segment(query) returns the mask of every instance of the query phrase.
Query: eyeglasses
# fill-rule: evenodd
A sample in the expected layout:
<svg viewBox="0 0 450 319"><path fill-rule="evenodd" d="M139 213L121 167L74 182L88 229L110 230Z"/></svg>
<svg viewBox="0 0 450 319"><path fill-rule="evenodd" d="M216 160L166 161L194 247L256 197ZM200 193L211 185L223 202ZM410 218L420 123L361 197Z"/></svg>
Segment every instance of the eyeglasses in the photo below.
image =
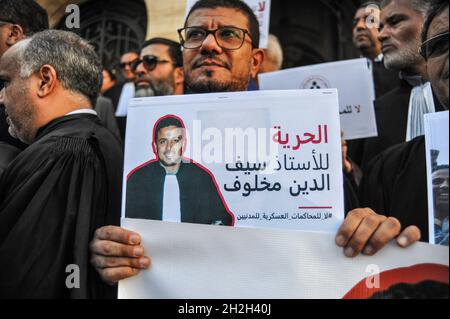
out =
<svg viewBox="0 0 450 319"><path fill-rule="evenodd" d="M248 35L249 39L252 41L252 45L256 47L253 43L250 34L247 30L234 27L223 27L213 30L207 30L200 27L187 27L178 30L181 45L186 49L197 49L201 47L204 41L209 34L213 34L214 37L218 45L223 49L232 50L236 50L241 48L245 40L245 35Z"/></svg>
<svg viewBox="0 0 450 319"><path fill-rule="evenodd" d="M165 60L160 60L157 56L151 55L145 55L141 59L135 60L131 66L131 67L133 71L136 71L138 66L142 63L147 71L153 71L156 67L158 63L171 63L171 61Z"/></svg>
<svg viewBox="0 0 450 319"><path fill-rule="evenodd" d="M6 86L7 81L3 79L0 79L0 91L2 91Z"/></svg>
<svg viewBox="0 0 450 319"><path fill-rule="evenodd" d="M119 65L121 69L125 69L126 66L129 66L131 69L133 64L134 63L139 59L135 59L135 60L128 62L121 62Z"/></svg>
<svg viewBox="0 0 450 319"><path fill-rule="evenodd" d="M449 32L445 32L437 35L429 39L422 44L419 52L425 60L426 60L440 56L448 52L449 48Z"/></svg>

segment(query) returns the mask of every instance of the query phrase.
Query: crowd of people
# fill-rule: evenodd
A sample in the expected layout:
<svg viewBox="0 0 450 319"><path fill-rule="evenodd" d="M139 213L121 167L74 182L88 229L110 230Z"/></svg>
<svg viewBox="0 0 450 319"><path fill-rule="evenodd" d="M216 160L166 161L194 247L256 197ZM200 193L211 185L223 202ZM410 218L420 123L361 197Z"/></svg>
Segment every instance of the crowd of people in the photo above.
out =
<svg viewBox="0 0 450 319"><path fill-rule="evenodd" d="M134 97L140 97L254 90L258 88L258 73L280 70L282 63L282 48L277 38L271 35L267 50L259 48L259 23L252 10L241 0L199 0L191 9L179 33L180 43L164 38L152 38L143 43L140 52L126 52L120 58L121 77L114 69L102 66L93 46L72 32L49 30L47 12L32 0L0 0L0 102L2 106L0 114L0 297L45 298L114 298L119 281L151 267L151 252L145 252L139 234L119 227L122 185L123 151L128 101ZM373 256L391 241L396 241L400 247L407 247L418 241L428 242L428 203L423 116L428 113L449 110L448 69L448 0L385 0L380 3L374 2L365 3L355 12L353 42L361 56L368 59L373 73L376 93L375 109L378 137L342 142L346 217L336 235L336 249L342 249L346 257ZM80 289L70 289L65 285L66 265L79 264L81 276ZM381 23L367 23L372 12L365 9L376 5ZM427 99L423 92L430 84L434 94L433 99ZM448 210L446 229L441 230L442 239L448 243ZM443 187L448 190L448 168ZM240 41L229 41L231 33Z"/></svg>

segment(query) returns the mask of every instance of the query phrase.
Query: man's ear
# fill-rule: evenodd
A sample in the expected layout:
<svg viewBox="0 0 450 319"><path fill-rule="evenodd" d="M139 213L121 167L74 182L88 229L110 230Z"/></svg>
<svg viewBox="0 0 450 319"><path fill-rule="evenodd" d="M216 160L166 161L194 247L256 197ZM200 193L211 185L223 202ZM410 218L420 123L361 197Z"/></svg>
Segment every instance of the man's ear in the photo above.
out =
<svg viewBox="0 0 450 319"><path fill-rule="evenodd" d="M39 87L37 93L38 97L43 98L44 98L49 95L53 92L56 86L57 82L57 76L56 71L52 66L48 65L42 65L37 75L38 77L38 83Z"/></svg>
<svg viewBox="0 0 450 319"><path fill-rule="evenodd" d="M25 35L23 30L21 26L17 24L12 24L11 26L10 24L10 29L8 33L8 36L6 42L9 46L11 46L15 44L24 38L25 38Z"/></svg>
<svg viewBox="0 0 450 319"><path fill-rule="evenodd" d="M174 71L174 83L175 85L179 85L184 83L184 74L183 67L176 67Z"/></svg>
<svg viewBox="0 0 450 319"><path fill-rule="evenodd" d="M255 79L263 62L265 57L265 54L263 50L261 49L253 49L252 56L251 74L251 78Z"/></svg>

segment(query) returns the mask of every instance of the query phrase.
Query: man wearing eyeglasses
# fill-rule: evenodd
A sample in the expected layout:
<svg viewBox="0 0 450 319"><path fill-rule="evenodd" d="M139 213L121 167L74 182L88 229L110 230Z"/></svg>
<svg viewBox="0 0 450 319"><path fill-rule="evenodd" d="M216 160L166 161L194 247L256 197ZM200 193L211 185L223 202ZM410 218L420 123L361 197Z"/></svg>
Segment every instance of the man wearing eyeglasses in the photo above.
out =
<svg viewBox="0 0 450 319"><path fill-rule="evenodd" d="M387 68L399 72L399 79L397 87L375 101L375 111L377 120L378 136L362 140L357 146L352 146L351 157L366 172L370 161L388 148L412 139L423 134L423 114L442 110L440 103L436 103L432 93L426 72L426 62L419 53L420 37L426 14L430 6L430 0L384 0L381 4L380 40L382 45L382 52L384 56L384 63Z"/></svg>
<svg viewBox="0 0 450 319"><path fill-rule="evenodd" d="M255 76L264 58L264 53L258 46L259 36L258 23L250 8L240 1L234 0L200 0L192 8L186 20L184 28L178 31L183 49L185 81L191 92L213 92L242 91L246 90L250 78ZM107 226L98 229L91 243L91 263L106 283L114 284L120 280L136 275L140 270L150 267L150 258L145 255L139 234L114 226ZM369 209L356 209L346 220L337 234L336 243L343 248L347 257L354 257L363 251L367 255L373 255L391 240L396 240L401 247L408 247L420 238L417 228L407 228L401 233L401 225L398 220L379 215ZM363 223L354 223L359 217L367 217ZM371 221L371 227L367 226ZM370 249L365 248L372 245Z"/></svg>
<svg viewBox="0 0 450 319"><path fill-rule="evenodd" d="M180 44L171 40L163 38L153 38L145 42L142 47L140 54L140 58L133 63L132 67L136 75L135 86L136 84L136 92L135 97L161 96L170 95L178 95L184 93L184 76L182 67L183 63Z"/></svg>
<svg viewBox="0 0 450 319"><path fill-rule="evenodd" d="M385 151L372 162L369 168L368 176L363 180L362 191L365 197L371 199L372 203L381 207L397 218L403 220L405 225L417 225L420 229L422 240L428 241L428 208L426 166L425 141L424 136L418 136L410 141L395 146ZM449 92L448 85L449 67L448 56L449 52L448 33L449 24L448 19L448 0L434 0L430 9L422 31L422 44L420 50L423 58L426 62L427 72L434 92L438 98L437 104L443 110L448 110L449 104Z"/></svg>

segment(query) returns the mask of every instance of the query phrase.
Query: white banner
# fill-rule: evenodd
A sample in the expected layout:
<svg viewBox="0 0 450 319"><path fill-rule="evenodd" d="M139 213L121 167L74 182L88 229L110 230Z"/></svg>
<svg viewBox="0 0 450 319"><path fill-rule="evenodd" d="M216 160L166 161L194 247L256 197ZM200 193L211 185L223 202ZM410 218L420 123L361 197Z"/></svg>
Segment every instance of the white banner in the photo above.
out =
<svg viewBox="0 0 450 319"><path fill-rule="evenodd" d="M377 129L374 108L375 93L372 73L368 66L368 63L366 59L351 60L327 63L294 68L268 73L259 74L259 84L261 90L307 89L319 89L338 88L341 120L341 126L344 133L344 138L348 140L362 138L377 136Z"/></svg>
<svg viewBox="0 0 450 319"><path fill-rule="evenodd" d="M335 89L225 93L145 98L132 100L129 109L127 128L124 175L123 217L246 227L285 228L302 230L335 232L344 219L341 148L337 93Z"/></svg>
<svg viewBox="0 0 450 319"><path fill-rule="evenodd" d="M429 240L431 244L448 245L449 237L449 111L441 112L426 114L425 119L426 152L427 166L428 198L429 214Z"/></svg>
<svg viewBox="0 0 450 319"><path fill-rule="evenodd" d="M119 298L182 299L210 298L233 299L344 298L370 298L376 293L385 292L386 297L407 298L427 297L428 292L437 297L441 291L448 296L448 272L449 254L448 247L432 246L419 242L407 249L400 249L393 242L373 257L361 256L354 258L347 258L334 242L334 234L322 234L297 231L252 229L143 220L126 219L122 221L122 226L141 233L145 250L152 258L152 266L147 270L142 271L136 276L119 282ZM407 283L407 287L397 285Z"/></svg>
<svg viewBox="0 0 450 319"><path fill-rule="evenodd" d="M253 11L258 19L260 32L260 37L259 48L267 48L268 42L269 29L270 21L270 12L271 0L243 0ZM186 17L192 7L198 0L186 0Z"/></svg>

